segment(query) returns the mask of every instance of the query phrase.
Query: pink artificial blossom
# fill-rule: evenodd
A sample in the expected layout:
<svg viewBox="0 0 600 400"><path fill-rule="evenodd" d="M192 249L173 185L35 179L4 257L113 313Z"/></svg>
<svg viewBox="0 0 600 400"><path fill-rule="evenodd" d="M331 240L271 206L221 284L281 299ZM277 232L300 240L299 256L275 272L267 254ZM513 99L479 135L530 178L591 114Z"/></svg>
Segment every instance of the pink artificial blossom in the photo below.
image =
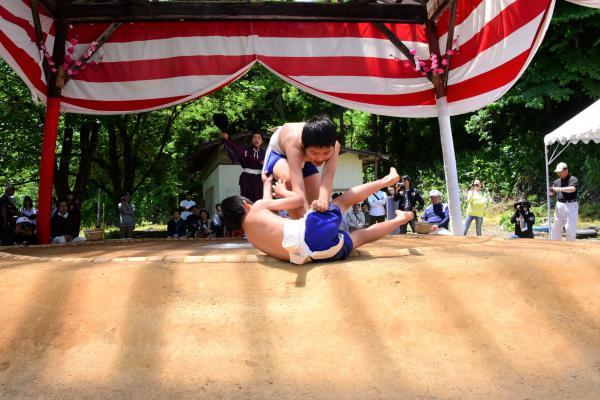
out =
<svg viewBox="0 0 600 400"><path fill-rule="evenodd" d="M77 38L72 38L71 40L70 38L70 43L74 46L76 46L78 42Z"/></svg>
<svg viewBox="0 0 600 400"><path fill-rule="evenodd" d="M54 74L55 73L57 72L57 68L56 67L52 67L51 70Z"/></svg>
<svg viewBox="0 0 600 400"><path fill-rule="evenodd" d="M449 49L451 50L447 50L446 54L450 56L453 55L453 50Z"/></svg>
<svg viewBox="0 0 600 400"><path fill-rule="evenodd" d="M79 67L82 65L82 61L81 60L77 60L75 63L76 66Z"/></svg>
<svg viewBox="0 0 600 400"><path fill-rule="evenodd" d="M71 54L74 53L74 48L73 46L69 46L67 49L67 52Z"/></svg>
<svg viewBox="0 0 600 400"><path fill-rule="evenodd" d="M67 54L65 57L65 62L69 64L71 64L73 61L73 59L71 55Z"/></svg>
<svg viewBox="0 0 600 400"><path fill-rule="evenodd" d="M423 61L420 61L419 64L422 68L423 67L427 64Z"/></svg>
<svg viewBox="0 0 600 400"><path fill-rule="evenodd" d="M448 63L447 59L444 58L444 60L443 58L441 63L443 63L441 64L445 66L449 64Z"/></svg>
<svg viewBox="0 0 600 400"><path fill-rule="evenodd" d="M410 52L410 54L414 56L415 54L416 56L416 50L415 49L411 49Z"/></svg>

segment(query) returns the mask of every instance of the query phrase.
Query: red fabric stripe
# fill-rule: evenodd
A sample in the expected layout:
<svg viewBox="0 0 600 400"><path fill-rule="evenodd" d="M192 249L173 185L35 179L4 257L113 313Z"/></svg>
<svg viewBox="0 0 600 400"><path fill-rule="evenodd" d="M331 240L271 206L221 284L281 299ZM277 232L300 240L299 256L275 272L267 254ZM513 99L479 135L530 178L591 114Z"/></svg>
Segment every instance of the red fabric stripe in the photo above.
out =
<svg viewBox="0 0 600 400"><path fill-rule="evenodd" d="M225 75L234 73L255 60L254 55L242 56L212 56L190 56L161 59L120 62L102 62L95 66L91 66L85 69L75 78L80 81L93 82L116 82L161 79L185 76L198 75Z"/></svg>
<svg viewBox="0 0 600 400"><path fill-rule="evenodd" d="M270 67L285 75L298 76L296 75L311 76L368 76L388 78L421 78L423 77L419 72L415 71L414 65L406 60L385 59L368 57L279 57L259 56L258 59Z"/></svg>
<svg viewBox="0 0 600 400"><path fill-rule="evenodd" d="M120 26L112 35L109 40L110 43L125 43L135 41L144 41L182 37L207 36L221 36L230 37L239 36L246 37L252 35L252 30L249 22L240 21L222 22L213 21L203 22L180 21L175 23L171 22L143 22L127 23ZM100 35L110 24L75 24L70 32L69 37L76 35L81 43L89 43L97 39Z"/></svg>
<svg viewBox="0 0 600 400"><path fill-rule="evenodd" d="M63 97L63 102L87 109L108 112L132 112L149 110L179 101L188 96L177 96L173 97L153 99L132 100L116 101L109 101L97 100L79 99L67 97ZM246 68L238 74L233 76L223 84L205 93L199 95L189 100L190 101L210 94L217 91L230 84L241 77L250 69Z"/></svg>
<svg viewBox="0 0 600 400"><path fill-rule="evenodd" d="M29 21L14 15L4 8L5 7L0 6L0 17L20 27L26 31L29 38L33 43L36 43L36 36L34 27L30 23Z"/></svg>
<svg viewBox="0 0 600 400"><path fill-rule="evenodd" d="M491 21L476 35L464 44L460 44L460 51L451 58L451 69L457 68L471 61L476 58L478 54L491 47L529 22L545 10L543 2L536 3L536 8L521 1L516 3L507 8L495 18Z"/></svg>
<svg viewBox="0 0 600 400"><path fill-rule="evenodd" d="M38 2L38 13L46 17L50 17L50 16L43 5ZM31 1L29 0L23 0L23 3L28 7L31 9Z"/></svg>
<svg viewBox="0 0 600 400"><path fill-rule="evenodd" d="M315 38L347 37L387 39L372 23L316 22L275 22L259 21L253 23L253 33L259 36L266 37L282 37ZM407 41L417 41L427 43L427 38L424 25L408 24L386 24L387 27L394 32L399 39Z"/></svg>
<svg viewBox="0 0 600 400"><path fill-rule="evenodd" d="M524 65L530 52L530 50L524 52L520 55L496 68L480 75L460 82L452 85L448 87L447 92L448 101L453 102L480 95L497 89L509 83L517 77Z"/></svg>
<svg viewBox="0 0 600 400"><path fill-rule="evenodd" d="M342 99L359 103L384 106L410 106L431 105L435 105L435 93L433 89L413 93L392 95L365 94L342 93L323 91L319 91L319 92Z"/></svg>
<svg viewBox="0 0 600 400"><path fill-rule="evenodd" d="M45 84L41 79L41 71L38 64L23 50L15 45L4 33L4 32L0 30L0 44L7 50L23 72L27 77L31 85L32 85L40 92L45 94L47 93Z"/></svg>

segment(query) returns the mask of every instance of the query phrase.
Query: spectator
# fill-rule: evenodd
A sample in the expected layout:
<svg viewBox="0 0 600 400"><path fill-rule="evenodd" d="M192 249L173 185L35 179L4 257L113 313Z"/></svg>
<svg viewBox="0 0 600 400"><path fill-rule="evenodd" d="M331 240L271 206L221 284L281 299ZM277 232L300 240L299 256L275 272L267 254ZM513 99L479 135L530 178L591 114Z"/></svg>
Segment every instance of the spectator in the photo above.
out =
<svg viewBox="0 0 600 400"><path fill-rule="evenodd" d="M401 184L397 185L395 188L394 200L399 201L398 206L398 210L405 211L412 211L414 214L414 218L406 224L400 226L399 231L400 234L407 234L407 226L410 225L412 232L416 234L415 225L417 218L417 211L422 211L424 206L424 201L419 191L415 188L411 186L411 179L409 175L404 175L401 180Z"/></svg>
<svg viewBox="0 0 600 400"><path fill-rule="evenodd" d="M121 199L121 201L118 205L120 216L120 226L119 224L121 238L132 238L135 227L134 217L133 216L135 211L134 207L131 203L131 196L129 192L125 192L125 193Z"/></svg>
<svg viewBox="0 0 600 400"><path fill-rule="evenodd" d="M167 229L168 227L167 233L169 238L175 238L186 237L186 223L181 217L179 209L173 211L171 220L168 223Z"/></svg>
<svg viewBox="0 0 600 400"><path fill-rule="evenodd" d="M68 207L68 213L72 216L77 234L78 235L80 231L81 221L81 205L79 199L75 198L75 193L72 191L68 191L66 199Z"/></svg>
<svg viewBox="0 0 600 400"><path fill-rule="evenodd" d="M200 209L196 206L192 206L191 213L186 220L187 237L196 237L198 232L200 215Z"/></svg>
<svg viewBox="0 0 600 400"><path fill-rule="evenodd" d="M488 200L486 196L481 192L482 186L481 182L477 179L475 179L472 184L471 190L467 191L467 209L464 230L464 235L466 236L472 221L475 220L476 224L476 235L481 237L482 231L483 219L485 212L485 208Z"/></svg>
<svg viewBox="0 0 600 400"><path fill-rule="evenodd" d="M216 237L220 238L224 236L224 228L221 221L222 214L221 207L220 203L215 206L216 212L213 217L211 223L211 229L214 233Z"/></svg>
<svg viewBox="0 0 600 400"><path fill-rule="evenodd" d="M36 224L37 212L33 204L33 202L30 196L24 196L23 201L23 205L20 211L20 215L28 218L29 222L35 225Z"/></svg>
<svg viewBox="0 0 600 400"><path fill-rule="evenodd" d="M261 176L266 151L262 148L263 140L262 134L255 128L251 130L251 146L241 146L231 140L230 136L227 132L228 128L228 120L226 114L215 114L212 119L221 131L222 141L230 159L234 162L239 163L242 168L242 172L239 178L239 183L241 196L245 197L254 202L262 198L263 192L263 188Z"/></svg>
<svg viewBox="0 0 600 400"><path fill-rule="evenodd" d="M376 223L385 221L385 205L387 201L387 195L381 190L377 191L368 197L368 202L370 209L370 226Z"/></svg>
<svg viewBox="0 0 600 400"><path fill-rule="evenodd" d="M433 225L432 229L430 233L435 234L449 234L448 228L450 219L448 206L441 202L441 193L437 190L431 190L429 194L431 205L426 208L422 216L423 221Z"/></svg>
<svg viewBox="0 0 600 400"><path fill-rule="evenodd" d="M11 184L7 184L4 193L0 198L0 242L4 245L10 245L14 244L14 232L16 224L16 217L19 215L13 199L15 192L15 187Z"/></svg>
<svg viewBox="0 0 600 400"><path fill-rule="evenodd" d="M361 209L360 204L354 204L351 209L346 214L346 222L350 233L356 230L365 228L365 216Z"/></svg>
<svg viewBox="0 0 600 400"><path fill-rule="evenodd" d="M34 245L38 244L37 239L35 232L35 225L33 221L23 215L22 217L17 218L16 222L15 233L15 243L22 245Z"/></svg>
<svg viewBox="0 0 600 400"><path fill-rule="evenodd" d="M85 238L80 238L76 220L69 212L68 200L59 200L57 207L57 211L51 219L51 235L53 244L63 244L69 242L85 241Z"/></svg>
<svg viewBox="0 0 600 400"><path fill-rule="evenodd" d="M201 209L199 213L198 230L197 237L204 238L208 237L212 233L211 226L211 222L210 215L206 209Z"/></svg>
<svg viewBox="0 0 600 400"><path fill-rule="evenodd" d="M580 183L576 177L570 175L567 164L563 162L559 162L555 170L558 175L558 179L554 181L552 187L548 188L550 196L557 195L554 216L554 222L552 226L551 240L561 240L563 230L566 226L566 239L573 242L576 238L578 214L578 191Z"/></svg>
<svg viewBox="0 0 600 400"><path fill-rule="evenodd" d="M526 199L522 197L517 200L514 205L515 211L514 215L511 218L511 223L515 224L515 231L511 238L534 238L533 231L533 226L535 222L535 216L530 210L531 205Z"/></svg>
<svg viewBox="0 0 600 400"><path fill-rule="evenodd" d="M364 216L365 214L365 228L369 226L370 224L370 222L367 217L368 216L370 215L370 210L369 205L367 201L364 201L361 206L361 211L362 209Z"/></svg>
<svg viewBox="0 0 600 400"><path fill-rule="evenodd" d="M185 221L186 221L188 216L192 214L192 207L196 206L196 202L193 199L193 194L189 191L185 194L185 199L180 202L180 207L182 210L181 215L181 219Z"/></svg>

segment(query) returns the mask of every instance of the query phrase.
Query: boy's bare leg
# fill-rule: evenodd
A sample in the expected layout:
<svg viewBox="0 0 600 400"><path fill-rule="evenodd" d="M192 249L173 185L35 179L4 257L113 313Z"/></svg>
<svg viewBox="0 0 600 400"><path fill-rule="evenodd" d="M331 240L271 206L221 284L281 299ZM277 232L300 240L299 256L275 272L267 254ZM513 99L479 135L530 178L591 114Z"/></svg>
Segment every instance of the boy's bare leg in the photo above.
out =
<svg viewBox="0 0 600 400"><path fill-rule="evenodd" d="M408 212L396 210L396 218L372 225L365 229L359 229L350 233L353 243L353 248L355 249L363 245L380 239L389 234L397 228L413 219L414 215L412 212Z"/></svg>
<svg viewBox="0 0 600 400"><path fill-rule="evenodd" d="M344 213L355 204L362 203L370 195L376 192L380 189L394 184L399 181L400 178L395 168L391 167L388 175L378 180L353 187L345 192L340 196L333 200L333 203L339 206L343 215Z"/></svg>

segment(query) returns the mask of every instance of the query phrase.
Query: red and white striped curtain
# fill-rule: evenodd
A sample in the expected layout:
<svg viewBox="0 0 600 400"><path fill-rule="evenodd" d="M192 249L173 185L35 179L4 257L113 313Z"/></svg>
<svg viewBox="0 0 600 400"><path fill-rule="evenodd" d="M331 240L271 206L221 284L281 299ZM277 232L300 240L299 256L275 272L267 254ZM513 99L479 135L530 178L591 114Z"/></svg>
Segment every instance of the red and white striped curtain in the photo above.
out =
<svg viewBox="0 0 600 400"><path fill-rule="evenodd" d="M288 82L314 95L345 107L386 115L408 117L429 117L437 115L432 84L370 23L260 22L176 22L128 23L120 26L94 56L98 64L89 66L68 82L62 91L62 111L92 114L115 114L147 111L166 107L206 95L238 79L257 61ZM539 46L550 20L555 0L459 0L455 32L460 50L451 57L447 94L450 113L454 115L476 110L500 98L523 73ZM46 91L41 64L42 57L35 43L35 35L28 0L0 0L0 55L13 68L40 99L45 100ZM423 60L429 59L426 33L423 25L386 24L398 37ZM76 24L68 29L68 39L76 38L78 42L74 49L73 58L78 59L109 25L105 24ZM54 39L54 24L49 17L41 15L45 46L52 50ZM440 49L445 51L449 15L447 11L438 22Z"/></svg>

